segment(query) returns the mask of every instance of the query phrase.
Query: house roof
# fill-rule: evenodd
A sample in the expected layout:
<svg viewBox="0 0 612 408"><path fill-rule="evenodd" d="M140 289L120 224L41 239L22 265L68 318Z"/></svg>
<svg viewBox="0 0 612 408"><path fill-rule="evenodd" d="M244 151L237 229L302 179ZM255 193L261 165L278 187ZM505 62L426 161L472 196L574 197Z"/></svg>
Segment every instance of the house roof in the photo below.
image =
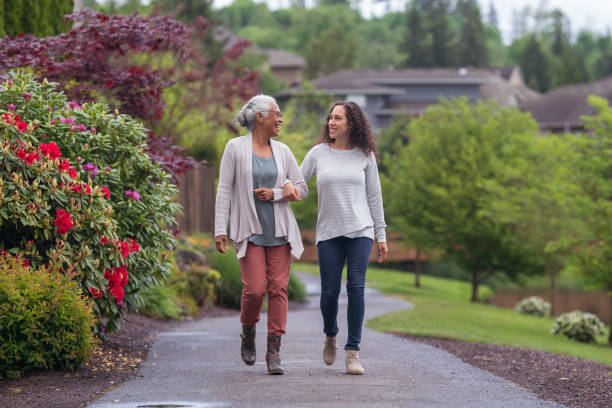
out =
<svg viewBox="0 0 612 408"><path fill-rule="evenodd" d="M596 109L590 106L586 100L589 95L597 95L612 101L612 76L609 77L587 84L563 86L547 93L538 98L526 102L521 105L521 110L529 111L542 128L575 127L582 126L581 116L596 114Z"/></svg>
<svg viewBox="0 0 612 408"><path fill-rule="evenodd" d="M324 89L331 93L342 95L359 93L365 95L379 95L404 94L404 90L398 89L398 85L465 85L478 85L505 82L499 73L486 68L481 69L465 68L426 68L416 69L392 70L376 70L372 69L356 70L340 70L312 81L314 88ZM301 89L296 88L280 93L284 95L302 93Z"/></svg>
<svg viewBox="0 0 612 408"><path fill-rule="evenodd" d="M276 49L267 49L263 51L268 57L268 62L270 67L279 69L286 68L303 68L306 64L304 58L292 54L284 50Z"/></svg>

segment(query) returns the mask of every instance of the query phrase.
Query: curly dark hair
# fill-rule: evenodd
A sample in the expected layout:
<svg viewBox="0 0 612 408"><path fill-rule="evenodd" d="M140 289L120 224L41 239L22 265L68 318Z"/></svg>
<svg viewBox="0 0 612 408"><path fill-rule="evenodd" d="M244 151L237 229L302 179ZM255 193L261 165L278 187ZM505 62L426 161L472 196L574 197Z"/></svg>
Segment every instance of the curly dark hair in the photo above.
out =
<svg viewBox="0 0 612 408"><path fill-rule="evenodd" d="M358 147L362 150L364 154L368 155L373 151L378 161L378 154L375 145L375 138L371 130L370 124L361 108L354 102L346 101L334 102L330 110L325 123L320 132L317 144L324 143L331 144L335 141L330 136L328 124L331 113L336 106L343 106L349 127L349 133L350 141L353 146Z"/></svg>

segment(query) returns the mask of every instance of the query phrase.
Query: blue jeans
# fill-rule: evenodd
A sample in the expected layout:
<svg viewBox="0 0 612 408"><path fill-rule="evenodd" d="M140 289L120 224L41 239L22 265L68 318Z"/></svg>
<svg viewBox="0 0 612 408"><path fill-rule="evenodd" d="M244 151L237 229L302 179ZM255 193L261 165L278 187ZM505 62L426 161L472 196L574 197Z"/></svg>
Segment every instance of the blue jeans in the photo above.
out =
<svg viewBox="0 0 612 408"><path fill-rule="evenodd" d="M339 237L328 240L322 241L317 244L321 283L321 290L320 307L324 323L324 333L331 338L338 333L337 319L338 309L338 300L341 288L342 271L346 262L347 266L347 280L348 308L347 312L348 336L345 350L359 350L365 308L364 295L366 272L373 243L372 239L364 237L352 238Z"/></svg>

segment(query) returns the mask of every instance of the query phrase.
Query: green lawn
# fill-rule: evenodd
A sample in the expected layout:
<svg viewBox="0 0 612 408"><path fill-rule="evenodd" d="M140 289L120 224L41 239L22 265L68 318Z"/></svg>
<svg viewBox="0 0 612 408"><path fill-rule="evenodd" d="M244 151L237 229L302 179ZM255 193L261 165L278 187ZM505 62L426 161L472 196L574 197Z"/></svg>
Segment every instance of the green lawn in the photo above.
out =
<svg viewBox="0 0 612 408"><path fill-rule="evenodd" d="M413 309L389 314L368 321L366 325L374 330L402 332L417 336L449 338L472 342L506 345L545 350L579 357L612 365L612 348L607 346L607 335L601 336L596 344L585 344L568 340L559 335L549 333L555 319L520 315L511 310L483 304L469 302L471 287L469 283L441 278L421 276L421 288L414 288L414 274L399 271L370 267L367 276L368 286L376 288L387 294L401 297L415 305ZM294 263L295 270L318 274L318 266L302 263ZM484 285L480 290L481 299L492 291Z"/></svg>

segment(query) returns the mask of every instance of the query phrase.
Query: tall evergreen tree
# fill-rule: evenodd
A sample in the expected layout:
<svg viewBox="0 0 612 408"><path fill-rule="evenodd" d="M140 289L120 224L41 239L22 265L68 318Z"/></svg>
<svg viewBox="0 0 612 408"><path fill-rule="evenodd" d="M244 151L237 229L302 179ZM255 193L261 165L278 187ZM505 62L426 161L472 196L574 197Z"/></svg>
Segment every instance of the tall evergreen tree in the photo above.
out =
<svg viewBox="0 0 612 408"><path fill-rule="evenodd" d="M543 92L548 90L550 86L550 63L549 58L545 53L539 40L535 34L529 34L519 56L519 64L526 82L528 86L539 91Z"/></svg>
<svg viewBox="0 0 612 408"><path fill-rule="evenodd" d="M462 8L463 24L460 36L459 47L459 51L457 57L458 64L464 66L486 66L488 63L488 56L485 31L480 12L479 7L476 0L466 0Z"/></svg>
<svg viewBox="0 0 612 408"><path fill-rule="evenodd" d="M4 14L4 0L0 0L0 36L4 36L5 35Z"/></svg>
<svg viewBox="0 0 612 408"><path fill-rule="evenodd" d="M427 34L425 30L422 13L417 7L414 1L407 12L407 24L406 28L405 39L402 45L402 49L406 55L404 66L409 67L422 67L431 66L431 59L430 48L427 39Z"/></svg>
<svg viewBox="0 0 612 408"><path fill-rule="evenodd" d="M487 18L487 23L491 26L499 29L499 25L497 12L495 7L492 1L489 4L489 8Z"/></svg>
<svg viewBox="0 0 612 408"><path fill-rule="evenodd" d="M429 8L430 8L431 29L432 41L432 54L433 66L438 67L446 67L453 64L450 44L451 40L451 35L448 18L449 16L449 0L431 0Z"/></svg>
<svg viewBox="0 0 612 408"><path fill-rule="evenodd" d="M22 20L23 8L20 0L4 0L4 28L7 35L11 36L15 36L23 32Z"/></svg>
<svg viewBox="0 0 612 408"><path fill-rule="evenodd" d="M551 49L553 54L558 57L561 56L569 45L570 30L568 18L563 13L560 9L556 9L551 13L552 25L552 45Z"/></svg>

